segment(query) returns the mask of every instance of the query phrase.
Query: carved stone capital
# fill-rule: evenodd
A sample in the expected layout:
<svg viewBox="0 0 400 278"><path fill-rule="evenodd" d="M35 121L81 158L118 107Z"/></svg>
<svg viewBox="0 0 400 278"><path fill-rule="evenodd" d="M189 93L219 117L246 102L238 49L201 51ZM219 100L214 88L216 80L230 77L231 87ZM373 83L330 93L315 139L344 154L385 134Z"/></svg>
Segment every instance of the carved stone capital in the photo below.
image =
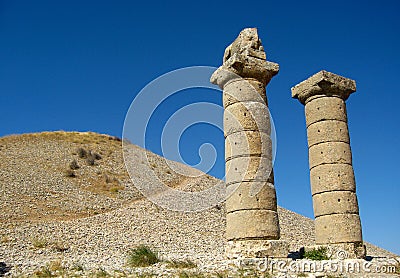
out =
<svg viewBox="0 0 400 278"><path fill-rule="evenodd" d="M228 59L226 63L217 69L210 78L210 82L217 85L222 89L223 89L226 83L234 79L249 78L255 79L261 82L266 86L274 75L275 76L279 71L279 65L273 62L263 61L263 63L259 63L251 58L245 58L235 55Z"/></svg>
<svg viewBox="0 0 400 278"><path fill-rule="evenodd" d="M246 28L241 32L236 40L230 45L226 49L224 54L223 65L216 70L210 79L211 83L216 84L223 89L224 85L231 80L241 78L255 79L264 84L267 85L271 78L279 72L279 65L275 63L269 62L266 59L266 55L260 39L259 39L256 28Z"/></svg>
<svg viewBox="0 0 400 278"><path fill-rule="evenodd" d="M291 89L293 98L297 98L300 102L304 104L312 97L320 95L323 96L335 96L341 98L346 101L350 94L356 91L356 85L355 81L326 71L322 70L304 81L295 86Z"/></svg>

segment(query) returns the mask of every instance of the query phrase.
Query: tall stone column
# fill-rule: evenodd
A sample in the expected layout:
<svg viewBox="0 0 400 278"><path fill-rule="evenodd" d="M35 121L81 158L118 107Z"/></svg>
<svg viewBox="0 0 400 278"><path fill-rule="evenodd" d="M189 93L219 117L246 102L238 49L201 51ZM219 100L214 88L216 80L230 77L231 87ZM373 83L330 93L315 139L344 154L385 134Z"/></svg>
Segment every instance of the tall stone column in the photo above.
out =
<svg viewBox="0 0 400 278"><path fill-rule="evenodd" d="M305 112L308 142L310 175L315 221L316 245L326 245L333 249L332 254L342 258L364 258L366 252L363 244L361 227L354 174L352 164L352 156L347 122L346 101L351 93L356 92L356 85L354 81L326 71L321 71L292 88L292 97L298 99L305 107Z"/></svg>
<svg viewBox="0 0 400 278"><path fill-rule="evenodd" d="M211 82L220 86L223 90L224 120L225 150L227 195L226 206L227 213L226 220L226 235L227 241L226 252L227 258L250 257L288 257L288 244L279 240L280 236L279 222L277 211L277 203L272 170L272 144L270 136L271 128L265 87L274 75L278 73L279 67L276 63L267 62L264 50L255 28L247 28L242 31L234 42L226 49L222 66L211 76Z"/></svg>

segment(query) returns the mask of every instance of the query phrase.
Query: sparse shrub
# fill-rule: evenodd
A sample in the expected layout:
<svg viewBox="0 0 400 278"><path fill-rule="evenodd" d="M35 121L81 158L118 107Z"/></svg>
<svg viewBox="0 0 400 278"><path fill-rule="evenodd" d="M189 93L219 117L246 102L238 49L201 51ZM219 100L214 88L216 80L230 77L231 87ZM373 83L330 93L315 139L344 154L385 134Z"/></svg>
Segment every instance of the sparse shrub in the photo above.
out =
<svg viewBox="0 0 400 278"><path fill-rule="evenodd" d="M183 261L178 260L174 260L168 261L168 266L172 268L194 268L198 266L192 261L188 259L185 260L181 260Z"/></svg>
<svg viewBox="0 0 400 278"><path fill-rule="evenodd" d="M42 267L41 269L34 272L34 277L42 278L53 277L54 277L50 269L46 266L47 267Z"/></svg>
<svg viewBox="0 0 400 278"><path fill-rule="evenodd" d="M47 246L48 244L47 240L42 238L32 238L31 241L32 245L36 248L43 248Z"/></svg>
<svg viewBox="0 0 400 278"><path fill-rule="evenodd" d="M117 178L108 176L107 174L104 174L104 178L106 183L108 184L112 183L116 184L120 184L120 182Z"/></svg>
<svg viewBox="0 0 400 278"><path fill-rule="evenodd" d="M136 248L131 250L129 253L128 260L128 264L133 267L144 267L152 265L159 262L158 254L150 249L149 247L144 245L141 245Z"/></svg>
<svg viewBox="0 0 400 278"><path fill-rule="evenodd" d="M84 271L84 268L82 264L78 263L74 263L72 267L73 270L78 271Z"/></svg>
<svg viewBox="0 0 400 278"><path fill-rule="evenodd" d="M228 276L228 275L227 271L222 271L224 272L215 272L214 274L216 278L227 278L231 276Z"/></svg>
<svg viewBox="0 0 400 278"><path fill-rule="evenodd" d="M101 160L102 158L102 156L101 155L97 153L93 153L93 156L95 160Z"/></svg>
<svg viewBox="0 0 400 278"><path fill-rule="evenodd" d="M113 181L109 176L105 174L104 177L106 183L108 184L113 182Z"/></svg>
<svg viewBox="0 0 400 278"><path fill-rule="evenodd" d="M91 166L95 165L95 160L92 156L88 156L86 159L86 161L87 165Z"/></svg>
<svg viewBox="0 0 400 278"><path fill-rule="evenodd" d="M119 191L124 189L124 187L120 186L114 186L112 187L111 187L109 191L112 193L118 193Z"/></svg>
<svg viewBox="0 0 400 278"><path fill-rule="evenodd" d="M326 247L318 247L320 248L310 250L304 252L303 258L306 258L312 260L327 260L331 259L328 256L327 251L328 251Z"/></svg>
<svg viewBox="0 0 400 278"><path fill-rule="evenodd" d="M100 268L96 273L96 277L106 277L110 275L104 270L104 269Z"/></svg>
<svg viewBox="0 0 400 278"><path fill-rule="evenodd" d="M86 158L87 156L87 152L86 150L82 148L78 148L77 153L80 159L81 158Z"/></svg>
<svg viewBox="0 0 400 278"><path fill-rule="evenodd" d="M66 177L70 177L72 178L76 177L75 171L71 169L69 169L65 171L65 175Z"/></svg>
<svg viewBox="0 0 400 278"><path fill-rule="evenodd" d="M204 274L196 272L190 272L182 271L178 273L178 277L181 278L200 278L207 277Z"/></svg>
<svg viewBox="0 0 400 278"><path fill-rule="evenodd" d="M157 275L152 272L143 272L139 274L138 273L136 277L139 278L145 278L158 277Z"/></svg>
<svg viewBox="0 0 400 278"><path fill-rule="evenodd" d="M64 252L68 250L70 248L68 247L64 244L59 242L55 242L54 244L53 242L53 249L58 252Z"/></svg>
<svg viewBox="0 0 400 278"><path fill-rule="evenodd" d="M3 243L7 243L11 241L11 239L7 236L2 236L0 242Z"/></svg>
<svg viewBox="0 0 400 278"><path fill-rule="evenodd" d="M87 165L91 166L95 165L95 160L99 160L102 159L101 155L97 153L92 153L92 152L90 149L86 154L86 161Z"/></svg>
<svg viewBox="0 0 400 278"><path fill-rule="evenodd" d="M53 272L54 270L54 272L59 271L63 271L64 269L64 267L62 265L61 260L57 260L50 262L48 265L48 269Z"/></svg>
<svg viewBox="0 0 400 278"><path fill-rule="evenodd" d="M124 186L122 186L121 187L120 182L117 178L113 177L108 176L110 175L104 174L104 178L105 184L101 187L100 187L102 190L109 191L112 193L118 193L119 191L124 189Z"/></svg>
<svg viewBox="0 0 400 278"><path fill-rule="evenodd" d="M181 278L189 278L190 277L188 273L184 272L179 272L178 276L179 275L178 277Z"/></svg>
<svg viewBox="0 0 400 278"><path fill-rule="evenodd" d="M80 168L80 167L75 159L70 163L70 164L69 166L71 170L75 170Z"/></svg>
<svg viewBox="0 0 400 278"><path fill-rule="evenodd" d="M108 139L111 140L118 141L122 141L122 139L116 136L109 136Z"/></svg>
<svg viewBox="0 0 400 278"><path fill-rule="evenodd" d="M219 204L215 205L215 207L217 210L221 210L223 207L223 205L222 204Z"/></svg>

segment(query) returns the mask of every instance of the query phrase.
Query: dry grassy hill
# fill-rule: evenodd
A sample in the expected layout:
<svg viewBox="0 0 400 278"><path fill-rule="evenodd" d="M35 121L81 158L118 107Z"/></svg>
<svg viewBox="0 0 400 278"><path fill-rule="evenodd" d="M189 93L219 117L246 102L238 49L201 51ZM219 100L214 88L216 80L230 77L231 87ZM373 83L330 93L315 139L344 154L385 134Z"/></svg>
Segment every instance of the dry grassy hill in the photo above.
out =
<svg viewBox="0 0 400 278"><path fill-rule="evenodd" d="M127 251L140 243L155 247L165 258L190 258L200 266L212 265L223 260L225 213L223 207L216 207L202 212L190 213L175 212L163 209L153 204L141 195L131 181L124 167L121 140L115 137L88 132L46 132L42 133L10 136L0 138L0 274L32 273L42 266L57 262L67 268L79 266L87 270L98 269L113 270L126 268ZM172 171L164 158L131 144L131 151L150 161L151 168L163 182L174 188L182 190L198 190L215 184L219 180L206 175L195 178L188 178ZM296 251L301 246L314 244L313 220L279 207L279 214L283 238L291 242L291 251ZM395 256L389 252L368 244L368 255L376 257ZM150 175L138 170L137 175L144 184L153 182ZM171 163L189 173L197 173L199 171L175 162Z"/></svg>
<svg viewBox="0 0 400 278"><path fill-rule="evenodd" d="M95 215L119 208L123 205L143 198L131 181L123 163L121 139L115 137L88 132L43 132L45 133L17 135L0 138L0 177L2 196L0 222L28 220L36 221L55 220L68 220ZM145 153L153 169L162 180L171 187L178 187L186 178L169 170L165 160L154 154L132 145L133 151L137 153ZM144 183L149 183L146 173L140 173Z"/></svg>

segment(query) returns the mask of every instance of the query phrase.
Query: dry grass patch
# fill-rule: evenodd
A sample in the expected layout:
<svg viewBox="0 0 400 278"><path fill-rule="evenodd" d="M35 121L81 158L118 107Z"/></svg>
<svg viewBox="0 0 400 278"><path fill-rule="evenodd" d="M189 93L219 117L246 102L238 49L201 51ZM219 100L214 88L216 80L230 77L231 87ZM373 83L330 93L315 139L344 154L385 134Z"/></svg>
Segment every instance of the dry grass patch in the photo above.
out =
<svg viewBox="0 0 400 278"><path fill-rule="evenodd" d="M2 236L0 240L0 243L7 243L11 241L11 239L7 236Z"/></svg>
<svg viewBox="0 0 400 278"><path fill-rule="evenodd" d="M101 268L97 270L94 274L95 276L93 277L107 277L111 276L103 269Z"/></svg>
<svg viewBox="0 0 400 278"><path fill-rule="evenodd" d="M167 261L168 265L168 267L173 268L194 268L198 266L195 263L189 259L185 259L187 260L175 260Z"/></svg>
<svg viewBox="0 0 400 278"><path fill-rule="evenodd" d="M43 267L39 270L35 271L33 275L34 275L34 277L42 278L53 277L54 277L53 273L51 272L49 268L45 266L46 267Z"/></svg>
<svg viewBox="0 0 400 278"><path fill-rule="evenodd" d="M31 243L33 246L34 247L38 249L43 248L44 248L50 243L44 238L39 238L35 237L30 239Z"/></svg>
<svg viewBox="0 0 400 278"><path fill-rule="evenodd" d="M120 182L117 178L109 174L102 174L104 175L97 174L99 175L93 177L89 179L91 184L93 184L86 189L94 193L107 194L112 194L111 196L125 189L125 188Z"/></svg>
<svg viewBox="0 0 400 278"><path fill-rule="evenodd" d="M62 264L61 260L55 260L42 267L38 270L34 272L34 277L46 278L49 277L66 277L64 276L65 272L65 269L63 265Z"/></svg>

